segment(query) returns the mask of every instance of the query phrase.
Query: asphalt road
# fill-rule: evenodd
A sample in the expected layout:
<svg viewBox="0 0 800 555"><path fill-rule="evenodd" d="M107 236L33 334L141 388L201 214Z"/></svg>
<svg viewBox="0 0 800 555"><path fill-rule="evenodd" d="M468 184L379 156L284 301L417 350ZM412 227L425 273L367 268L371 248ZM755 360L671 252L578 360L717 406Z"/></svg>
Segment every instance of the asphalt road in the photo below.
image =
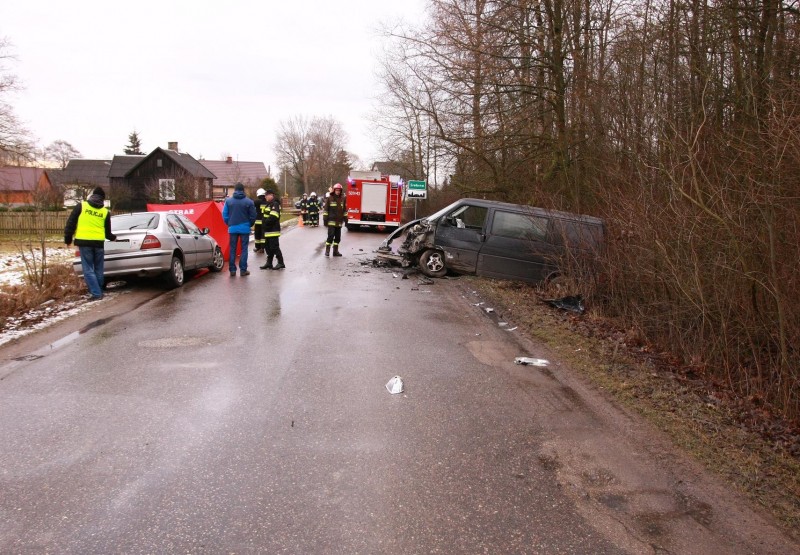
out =
<svg viewBox="0 0 800 555"><path fill-rule="evenodd" d="M501 327L483 311L466 280L438 280L432 285L366 264L383 235L344 232L342 259L322 257L323 228L293 228L284 233L282 244L288 268L280 272L259 271L263 256L251 255L251 276L230 278L227 273L204 275L175 291L149 294L129 305L98 304L97 318L50 338L46 345L15 345L15 356L0 365L0 553L793 553L798 549L765 519L679 454L653 429L609 403L559 362L557 356ZM546 368L513 365L514 357L523 355L550 360ZM404 379L406 392L391 396L384 386L396 374Z"/></svg>

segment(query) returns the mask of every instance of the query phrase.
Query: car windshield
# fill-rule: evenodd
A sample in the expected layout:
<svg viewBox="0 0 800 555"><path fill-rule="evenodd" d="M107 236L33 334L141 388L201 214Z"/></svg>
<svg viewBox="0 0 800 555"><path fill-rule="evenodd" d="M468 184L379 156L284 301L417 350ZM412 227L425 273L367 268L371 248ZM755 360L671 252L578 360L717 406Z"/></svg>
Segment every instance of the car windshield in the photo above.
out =
<svg viewBox="0 0 800 555"><path fill-rule="evenodd" d="M121 231L139 229L154 229L158 226L159 218L159 214L149 213L138 213L136 214L129 214L113 216L111 219L111 225L112 231Z"/></svg>

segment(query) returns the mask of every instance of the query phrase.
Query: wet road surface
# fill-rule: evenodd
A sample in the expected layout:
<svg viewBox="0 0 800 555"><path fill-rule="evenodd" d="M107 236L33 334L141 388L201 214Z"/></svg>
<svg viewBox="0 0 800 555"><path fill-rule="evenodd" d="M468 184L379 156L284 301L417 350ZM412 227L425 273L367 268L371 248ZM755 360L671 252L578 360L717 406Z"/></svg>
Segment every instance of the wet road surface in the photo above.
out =
<svg viewBox="0 0 800 555"><path fill-rule="evenodd" d="M650 429L612 407L580 383L548 353L501 329L476 306L465 280L436 280L435 285L420 285L416 277L363 265L383 235L343 232L343 258L322 257L323 228L293 228L281 237L288 269L276 273L257 269L265 257L250 254L250 276L207 275L113 318L101 319L38 356L0 365L0 553L789 553L797 547L685 460L672 453ZM514 366L513 359L523 354L552 360L550 369ZM391 396L384 386L393 375L403 376L406 393Z"/></svg>

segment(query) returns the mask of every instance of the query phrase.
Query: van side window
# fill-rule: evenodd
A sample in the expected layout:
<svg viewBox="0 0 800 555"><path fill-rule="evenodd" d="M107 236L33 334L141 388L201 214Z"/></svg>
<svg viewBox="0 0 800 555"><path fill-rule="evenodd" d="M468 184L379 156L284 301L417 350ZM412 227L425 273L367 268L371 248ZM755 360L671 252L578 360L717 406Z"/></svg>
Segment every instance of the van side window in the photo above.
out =
<svg viewBox="0 0 800 555"><path fill-rule="evenodd" d="M547 226L547 219L530 215L496 210L494 216L492 230L493 235L519 239L544 241L546 236Z"/></svg>
<svg viewBox="0 0 800 555"><path fill-rule="evenodd" d="M594 247L601 244L603 240L603 230L602 226L588 224L578 221L568 221L557 219L553 219L553 239L558 243L568 246L586 249Z"/></svg>
<svg viewBox="0 0 800 555"><path fill-rule="evenodd" d="M459 208L447 216L447 220L450 225L463 229L472 229L481 231L483 229L489 208L477 206L467 205Z"/></svg>

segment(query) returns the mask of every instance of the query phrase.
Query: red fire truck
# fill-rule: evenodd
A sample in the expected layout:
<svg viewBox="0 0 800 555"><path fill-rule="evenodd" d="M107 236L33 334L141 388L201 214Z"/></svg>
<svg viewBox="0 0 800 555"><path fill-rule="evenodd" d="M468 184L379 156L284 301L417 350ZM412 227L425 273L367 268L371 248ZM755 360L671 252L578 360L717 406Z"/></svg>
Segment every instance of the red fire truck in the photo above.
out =
<svg viewBox="0 0 800 555"><path fill-rule="evenodd" d="M396 229L400 225L402 214L403 184L399 176L391 176L372 171L352 171L348 179L347 196L348 222L346 228L351 230L364 226L376 227L379 231Z"/></svg>

